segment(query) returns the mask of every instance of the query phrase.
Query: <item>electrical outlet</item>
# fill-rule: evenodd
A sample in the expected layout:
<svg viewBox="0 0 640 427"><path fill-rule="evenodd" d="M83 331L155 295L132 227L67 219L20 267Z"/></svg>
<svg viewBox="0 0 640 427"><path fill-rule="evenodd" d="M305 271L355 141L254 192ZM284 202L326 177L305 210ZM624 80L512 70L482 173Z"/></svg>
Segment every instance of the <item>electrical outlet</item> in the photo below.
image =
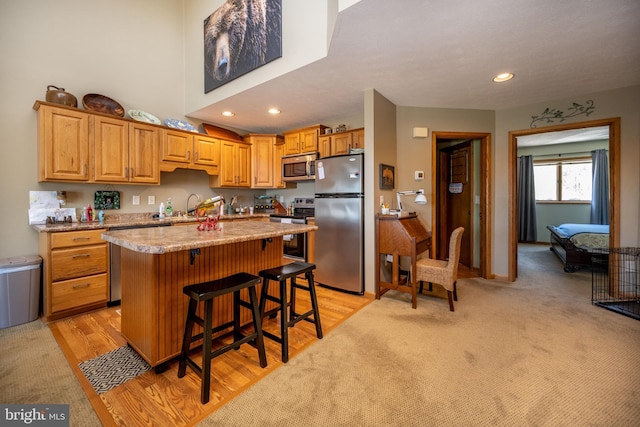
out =
<svg viewBox="0 0 640 427"><path fill-rule="evenodd" d="M415 181L422 180L424 179L424 171L414 171L415 177Z"/></svg>
<svg viewBox="0 0 640 427"><path fill-rule="evenodd" d="M148 196L148 204L150 205L154 205L155 203L155 196Z"/></svg>
<svg viewBox="0 0 640 427"><path fill-rule="evenodd" d="M384 196L381 195L380 198L380 203L379 203L381 207L384 203Z"/></svg>
<svg viewBox="0 0 640 427"><path fill-rule="evenodd" d="M134 195L132 199L132 204L135 205L140 205L140 196L138 195Z"/></svg>

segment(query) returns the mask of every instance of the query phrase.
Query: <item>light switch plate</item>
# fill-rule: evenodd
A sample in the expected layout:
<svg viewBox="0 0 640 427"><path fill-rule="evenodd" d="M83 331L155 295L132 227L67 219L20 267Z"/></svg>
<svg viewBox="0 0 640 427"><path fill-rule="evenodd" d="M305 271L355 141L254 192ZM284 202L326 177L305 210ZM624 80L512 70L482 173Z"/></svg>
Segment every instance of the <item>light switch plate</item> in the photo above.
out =
<svg viewBox="0 0 640 427"><path fill-rule="evenodd" d="M150 205L154 205L155 203L155 196L148 196L148 204Z"/></svg>
<svg viewBox="0 0 640 427"><path fill-rule="evenodd" d="M134 195L132 199L132 204L135 205L140 205L140 196L138 195Z"/></svg>

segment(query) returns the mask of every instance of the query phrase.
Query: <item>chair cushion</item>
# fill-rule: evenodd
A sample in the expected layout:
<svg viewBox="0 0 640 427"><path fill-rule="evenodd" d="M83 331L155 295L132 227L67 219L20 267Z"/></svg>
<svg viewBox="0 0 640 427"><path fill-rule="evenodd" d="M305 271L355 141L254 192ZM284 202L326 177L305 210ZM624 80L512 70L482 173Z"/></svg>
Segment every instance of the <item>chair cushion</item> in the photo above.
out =
<svg viewBox="0 0 640 427"><path fill-rule="evenodd" d="M440 284L448 290L453 290L453 283L452 272L447 269L448 261L436 260L428 258L422 258L416 262L416 280Z"/></svg>

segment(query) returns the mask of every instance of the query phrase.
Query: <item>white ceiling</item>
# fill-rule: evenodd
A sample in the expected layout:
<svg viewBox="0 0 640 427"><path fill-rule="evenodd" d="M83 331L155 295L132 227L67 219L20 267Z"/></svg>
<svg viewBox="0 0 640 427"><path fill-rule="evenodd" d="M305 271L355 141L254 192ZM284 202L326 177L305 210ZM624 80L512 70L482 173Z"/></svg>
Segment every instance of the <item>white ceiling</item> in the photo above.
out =
<svg viewBox="0 0 640 427"><path fill-rule="evenodd" d="M575 102L585 102L581 95L640 84L640 0L400 0L362 0L339 14L327 58L207 107L206 121L251 132L272 133L318 123L334 123L344 118L363 116L364 91L374 89L398 106L498 110L576 96ZM515 73L515 79L501 84L492 83L493 76L505 71ZM265 115L264 109L276 104L283 112L276 118ZM229 108L237 113L232 119L218 116L221 108Z"/></svg>

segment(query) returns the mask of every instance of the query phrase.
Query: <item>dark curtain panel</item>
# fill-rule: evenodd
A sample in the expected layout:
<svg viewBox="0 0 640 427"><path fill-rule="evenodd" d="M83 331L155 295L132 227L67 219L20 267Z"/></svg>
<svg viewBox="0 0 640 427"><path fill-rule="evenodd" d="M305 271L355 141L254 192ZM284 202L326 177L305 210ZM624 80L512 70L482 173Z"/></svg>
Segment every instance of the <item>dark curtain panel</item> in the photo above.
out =
<svg viewBox="0 0 640 427"><path fill-rule="evenodd" d="M590 221L593 224L609 224L609 172L607 152L604 148L592 151L592 197Z"/></svg>
<svg viewBox="0 0 640 427"><path fill-rule="evenodd" d="M533 157L530 155L526 156L522 156L520 160L520 168L518 184L518 222L519 226L518 239L523 242L537 242L537 236L536 206L535 195L535 189L533 163Z"/></svg>

